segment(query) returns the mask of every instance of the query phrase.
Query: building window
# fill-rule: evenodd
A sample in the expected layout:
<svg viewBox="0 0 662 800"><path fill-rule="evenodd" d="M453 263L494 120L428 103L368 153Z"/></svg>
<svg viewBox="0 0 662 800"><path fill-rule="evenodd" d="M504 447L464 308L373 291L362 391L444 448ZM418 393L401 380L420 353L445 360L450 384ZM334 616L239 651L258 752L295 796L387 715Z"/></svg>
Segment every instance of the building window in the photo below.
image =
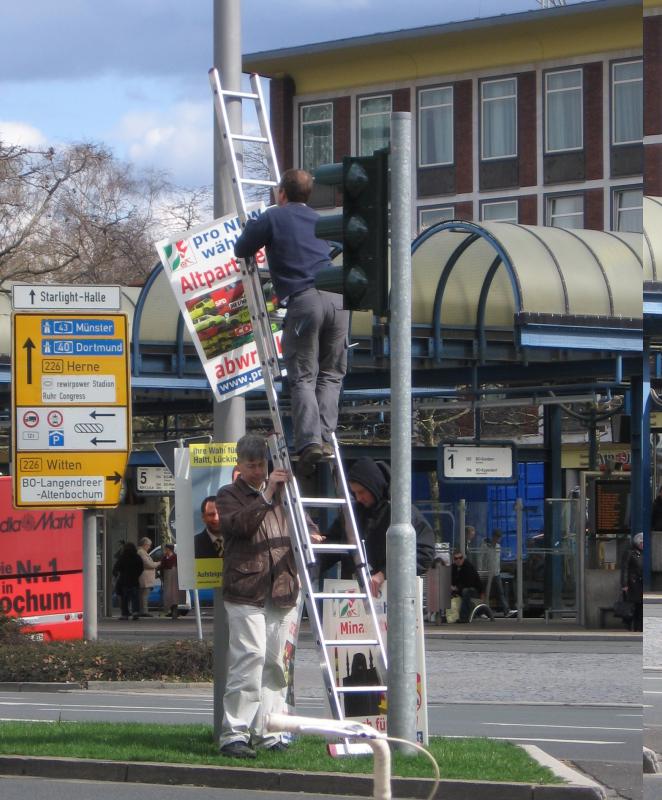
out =
<svg viewBox="0 0 662 800"><path fill-rule="evenodd" d="M581 69L575 69L556 72L545 73L545 110L546 152L554 152L581 149L583 145L583 117L582 84L583 73Z"/></svg>
<svg viewBox="0 0 662 800"><path fill-rule="evenodd" d="M643 85L642 60L612 63L612 141L613 145L640 143L643 136Z"/></svg>
<svg viewBox="0 0 662 800"><path fill-rule="evenodd" d="M484 221L496 221L518 223L518 203L516 199L511 201L503 201L485 202L481 204L481 219Z"/></svg>
<svg viewBox="0 0 662 800"><path fill-rule="evenodd" d="M643 190L638 188L615 190L613 194L613 230L624 232L630 232L643 233Z"/></svg>
<svg viewBox="0 0 662 800"><path fill-rule="evenodd" d="M437 88L420 90L419 95L419 166L428 166L448 164L453 164L453 87L441 87Z"/></svg>
<svg viewBox="0 0 662 800"><path fill-rule="evenodd" d="M419 233L440 222L454 219L454 206L446 206L444 207L439 207L419 209L418 216L418 227Z"/></svg>
<svg viewBox="0 0 662 800"><path fill-rule="evenodd" d="M300 162L303 169L310 171L321 165L333 162L333 107L332 103L301 106L301 157Z"/></svg>
<svg viewBox="0 0 662 800"><path fill-rule="evenodd" d="M515 78L501 80L485 81L481 82L481 121L482 125L481 146L481 156L483 160L513 157L517 155L517 82Z"/></svg>
<svg viewBox="0 0 662 800"><path fill-rule="evenodd" d="M390 122L392 99L390 95L376 97L364 98L359 98L359 154L363 156L373 154L375 150L381 149L390 146Z"/></svg>
<svg viewBox="0 0 662 800"><path fill-rule="evenodd" d="M567 195L547 198L546 213L546 224L549 226L575 229L584 227L584 200L583 195Z"/></svg>

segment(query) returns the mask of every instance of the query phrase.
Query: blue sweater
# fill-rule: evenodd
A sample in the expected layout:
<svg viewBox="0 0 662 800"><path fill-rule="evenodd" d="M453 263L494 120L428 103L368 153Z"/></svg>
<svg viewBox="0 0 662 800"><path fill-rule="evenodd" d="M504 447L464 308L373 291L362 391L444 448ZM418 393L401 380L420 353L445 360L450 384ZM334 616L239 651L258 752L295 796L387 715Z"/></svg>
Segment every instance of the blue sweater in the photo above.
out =
<svg viewBox="0 0 662 800"><path fill-rule="evenodd" d="M328 243L315 237L315 224L320 216L303 203L288 203L284 205L269 207L256 219L249 220L243 232L235 243L235 255L241 258L251 257L262 247L266 247L267 258L277 297L282 300L296 293L313 286L315 276L321 268L331 266Z"/></svg>

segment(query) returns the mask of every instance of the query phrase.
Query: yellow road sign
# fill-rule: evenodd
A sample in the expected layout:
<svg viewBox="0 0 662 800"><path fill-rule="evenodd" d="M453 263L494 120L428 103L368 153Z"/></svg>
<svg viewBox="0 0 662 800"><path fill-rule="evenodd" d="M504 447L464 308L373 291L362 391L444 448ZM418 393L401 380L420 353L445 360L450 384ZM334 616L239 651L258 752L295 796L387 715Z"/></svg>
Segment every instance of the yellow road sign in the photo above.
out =
<svg viewBox="0 0 662 800"><path fill-rule="evenodd" d="M14 496L16 506L117 506L131 444L131 425L127 319L125 314L63 313L38 314L17 312L13 314L12 379L12 417L14 424Z"/></svg>

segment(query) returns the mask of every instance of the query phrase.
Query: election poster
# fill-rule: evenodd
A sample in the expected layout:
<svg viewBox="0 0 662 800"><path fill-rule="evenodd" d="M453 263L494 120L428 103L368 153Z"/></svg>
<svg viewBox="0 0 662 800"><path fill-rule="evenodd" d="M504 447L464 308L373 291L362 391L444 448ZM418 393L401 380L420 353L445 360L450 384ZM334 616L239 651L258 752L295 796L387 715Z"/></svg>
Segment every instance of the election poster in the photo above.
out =
<svg viewBox="0 0 662 800"><path fill-rule="evenodd" d="M386 693L356 691L356 687L382 685L386 684L386 676L379 658L379 647L368 645L347 647L335 645L328 654L335 673L335 684L340 687L352 687L353 691L342 694L345 717L355 719L382 732L386 732L388 708ZM323 606L323 630L325 639L336 641L346 639L352 640L373 638L375 634L372 620L360 598L355 599L344 597L337 600L325 598ZM416 634L417 666L416 694L417 712L417 738L421 743L428 744L427 702L423 624L422 615L422 580L417 577ZM387 639L387 582L383 582L379 597L374 599L376 615L385 646ZM360 593L357 581L331 579L325 579L323 592Z"/></svg>
<svg viewBox="0 0 662 800"><path fill-rule="evenodd" d="M209 531L203 516L205 500L216 497L219 488L232 482L234 468L236 464L236 443L191 444L188 448L176 448L175 453L175 522L177 534L177 544L179 583L181 589L199 589L218 588L222 587L223 551L220 529Z"/></svg>
<svg viewBox="0 0 662 800"><path fill-rule="evenodd" d="M155 245L182 315L217 401L221 401L259 387L263 381L242 279L240 263L234 255L234 245L241 232L240 220L236 215L230 215L161 240ZM271 316L271 327L278 354L280 350L282 319L277 313L277 300L266 282L264 288L267 310ZM254 256L258 267L267 270L266 253L261 250ZM249 207L249 217L256 217L265 208L263 204Z"/></svg>

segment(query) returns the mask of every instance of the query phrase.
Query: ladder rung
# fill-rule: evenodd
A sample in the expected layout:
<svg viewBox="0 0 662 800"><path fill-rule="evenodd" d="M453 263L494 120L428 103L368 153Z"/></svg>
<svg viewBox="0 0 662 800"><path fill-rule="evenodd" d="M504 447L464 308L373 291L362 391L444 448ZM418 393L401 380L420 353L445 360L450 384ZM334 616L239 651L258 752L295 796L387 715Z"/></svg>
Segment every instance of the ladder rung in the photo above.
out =
<svg viewBox="0 0 662 800"><path fill-rule="evenodd" d="M268 187L273 187L279 184L275 181L268 181L256 179L241 178L240 181L242 184L263 186Z"/></svg>
<svg viewBox="0 0 662 800"><path fill-rule="evenodd" d="M322 644L327 647L335 646L340 647L352 647L375 646L379 644L378 639L342 639L338 640L323 640Z"/></svg>
<svg viewBox="0 0 662 800"><path fill-rule="evenodd" d="M366 686L350 686L344 687L337 686L335 690L339 693L350 693L373 692L378 692L380 693L387 692L388 687L384 685L368 685Z"/></svg>
<svg viewBox="0 0 662 800"><path fill-rule="evenodd" d="M249 142L264 143L268 143L269 140L265 137L254 136L246 134L230 134L230 138L233 140Z"/></svg>
<svg viewBox="0 0 662 800"><path fill-rule="evenodd" d="M353 544L327 544L323 543L321 544L313 543L311 546L314 551L320 552L341 553L352 552L357 550L357 545Z"/></svg>
<svg viewBox="0 0 662 800"><path fill-rule="evenodd" d="M226 97L242 98L246 99L259 100L259 95L255 93L251 93L239 91L229 90L222 90L221 94Z"/></svg>
<svg viewBox="0 0 662 800"><path fill-rule="evenodd" d="M302 497L301 500L302 504L306 506L319 507L337 507L346 505L346 500L343 498L324 498Z"/></svg>
<svg viewBox="0 0 662 800"><path fill-rule="evenodd" d="M367 599L367 593L361 592L315 592L311 595L316 599L328 599L332 600L349 599Z"/></svg>

